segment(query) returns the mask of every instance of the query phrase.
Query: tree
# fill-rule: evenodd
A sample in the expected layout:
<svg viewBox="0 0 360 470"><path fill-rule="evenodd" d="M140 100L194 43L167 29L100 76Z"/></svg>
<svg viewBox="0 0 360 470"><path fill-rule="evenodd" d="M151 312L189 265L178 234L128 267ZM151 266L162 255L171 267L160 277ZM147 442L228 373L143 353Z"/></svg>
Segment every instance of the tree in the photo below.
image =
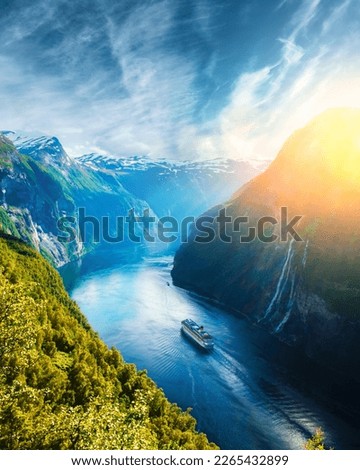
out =
<svg viewBox="0 0 360 470"><path fill-rule="evenodd" d="M305 444L305 450L325 450L325 435L321 427L316 429L315 433L310 439L309 438Z"/></svg>
<svg viewBox="0 0 360 470"><path fill-rule="evenodd" d="M145 371L138 371L134 364L126 364L118 350L108 348L91 328L76 304L70 299L63 286L60 276L40 255L23 243L0 234L0 449L216 449L215 445L209 442L205 435L197 432L195 418L167 400L164 394L148 376Z"/></svg>

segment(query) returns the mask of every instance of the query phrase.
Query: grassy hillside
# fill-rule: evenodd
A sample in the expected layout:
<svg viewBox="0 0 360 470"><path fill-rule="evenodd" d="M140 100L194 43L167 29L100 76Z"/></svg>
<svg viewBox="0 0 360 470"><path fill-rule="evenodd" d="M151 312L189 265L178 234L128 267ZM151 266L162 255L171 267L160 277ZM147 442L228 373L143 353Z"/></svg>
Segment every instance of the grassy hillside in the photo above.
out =
<svg viewBox="0 0 360 470"><path fill-rule="evenodd" d="M210 444L205 435L195 432L195 420L166 399L163 393L144 372L136 370L134 365L125 363L117 350L108 348L91 328L77 306L69 297L64 289L60 276L39 254L17 239L1 234L0 239L0 359L1 363L0 380L0 449L201 449L216 448L215 444Z"/></svg>

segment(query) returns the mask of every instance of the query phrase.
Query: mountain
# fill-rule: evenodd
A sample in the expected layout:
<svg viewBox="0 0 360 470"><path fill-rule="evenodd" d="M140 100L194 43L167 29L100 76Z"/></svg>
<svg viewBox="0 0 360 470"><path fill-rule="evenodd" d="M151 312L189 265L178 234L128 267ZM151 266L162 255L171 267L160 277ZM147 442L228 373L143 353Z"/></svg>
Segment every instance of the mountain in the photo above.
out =
<svg viewBox="0 0 360 470"><path fill-rule="evenodd" d="M88 223L84 230L85 235L81 241L78 227L73 223L72 228L78 232L72 241L59 241L58 235L65 235L58 227L59 220L65 218L75 221L79 221L79 209L83 209L85 214L94 217L100 222L104 216L113 221L119 216L125 216L132 209L141 214L148 206L125 189L117 178L108 172L94 171L79 164L68 156L56 137L22 138L14 133L8 131L0 135L0 187L2 191L2 203L0 207L0 223L7 232L20 237L35 247L56 265L60 266L82 255L93 248L92 227ZM14 139L13 143L5 134ZM115 223L112 230L116 230Z"/></svg>
<svg viewBox="0 0 360 470"><path fill-rule="evenodd" d="M57 266L61 266L93 249L97 245L90 222L84 225L86 243L81 240L79 226L79 209L83 210L85 215L95 218L103 226L108 221L109 235L114 238L117 234L117 218L127 216L132 209L135 215L143 215L145 210L154 218L171 215L179 221L188 216L196 216L215 202L216 197L228 198L237 187L239 181L247 181L260 172L258 167L267 163L258 162L254 164L219 159L205 162L169 162L165 160L155 161L145 157L114 158L92 154L75 159L70 158L56 137L32 135L3 130L0 134L0 185L2 192L2 203L0 207L0 222L7 232L20 237L35 247ZM148 243L143 239L135 248L154 251L168 249L170 245ZM67 236L75 228L77 232L75 239L70 242L59 241L58 235ZM59 220L66 218L76 223L67 222L65 232L59 229ZM142 227L137 226L136 233L142 233ZM125 232L125 243L130 243ZM210 186L214 191L208 192Z"/></svg>
<svg viewBox="0 0 360 470"><path fill-rule="evenodd" d="M13 142L19 153L27 155L31 157L35 160L43 164L51 165L55 165L60 168L73 165L73 160L68 156L57 137L39 136L30 137L22 134L11 131L2 131L3 135Z"/></svg>
<svg viewBox="0 0 360 470"><path fill-rule="evenodd" d="M199 215L210 206L223 199L228 199L239 185L248 181L259 173L270 162L247 162L221 158L203 161L188 161L174 162L167 160L153 160L149 158L136 156L123 158L110 157L96 154L82 155L78 160L82 164L95 171L107 171L118 176L126 189L140 199L145 200L158 216L174 216L179 222L186 217Z"/></svg>
<svg viewBox="0 0 360 470"><path fill-rule="evenodd" d="M138 371L133 364L126 363L116 348L109 349L91 328L75 303L70 299L63 286L60 276L37 252L13 237L0 234L0 449L216 449L215 445L208 442L206 436L195 431L196 422L189 414L167 400L163 393L147 375L145 371Z"/></svg>
<svg viewBox="0 0 360 470"><path fill-rule="evenodd" d="M214 240L204 243L197 237L205 234L194 228L190 243L182 246L177 252L172 273L174 283L216 300L267 329L284 341L298 347L321 363L345 371L353 376L355 370L360 371L360 223L360 109L334 109L323 113L290 137L267 170L244 186L226 203L213 208L203 215L215 218L222 209L233 223L237 217L248 217L249 222L236 225L229 223L226 228L230 241L224 237L224 231L215 220L210 225L214 232ZM243 237L248 233L249 227L257 227L262 217L272 217L265 220L264 228L252 242L245 242ZM278 238L270 243L270 237Z"/></svg>

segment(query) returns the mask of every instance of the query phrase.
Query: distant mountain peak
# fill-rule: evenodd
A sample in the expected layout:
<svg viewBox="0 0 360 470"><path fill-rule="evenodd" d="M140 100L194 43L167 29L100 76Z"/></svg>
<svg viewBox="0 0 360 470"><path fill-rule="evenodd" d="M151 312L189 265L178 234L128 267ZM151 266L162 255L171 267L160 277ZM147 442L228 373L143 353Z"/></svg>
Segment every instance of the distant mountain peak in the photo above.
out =
<svg viewBox="0 0 360 470"><path fill-rule="evenodd" d="M158 159L153 159L147 156L138 156L138 155L123 157L104 155L97 153L90 153L77 158L81 163L96 169L107 167L128 170L146 170L150 168L165 168L170 171L176 169L180 170L193 169L199 169L203 170L207 169L212 171L225 172L231 171L231 167L235 165L243 165L244 167L255 168L260 171L266 168L270 162L269 160L259 160L253 161L237 160L225 157L223 158L220 157L202 160L173 160L164 158Z"/></svg>
<svg viewBox="0 0 360 470"><path fill-rule="evenodd" d="M30 156L36 160L46 164L54 164L58 166L62 166L64 165L68 166L72 163L72 159L68 155L57 137L53 136L40 136L27 133L10 131L2 131L3 134L12 141L19 152Z"/></svg>

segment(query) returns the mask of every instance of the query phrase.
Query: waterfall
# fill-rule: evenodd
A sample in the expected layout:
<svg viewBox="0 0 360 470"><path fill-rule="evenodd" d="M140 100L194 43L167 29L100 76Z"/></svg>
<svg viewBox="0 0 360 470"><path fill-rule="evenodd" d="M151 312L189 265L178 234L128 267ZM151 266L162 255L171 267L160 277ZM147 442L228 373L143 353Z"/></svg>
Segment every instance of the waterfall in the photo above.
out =
<svg viewBox="0 0 360 470"><path fill-rule="evenodd" d="M284 317L275 330L276 333L278 333L288 321L295 301L294 297L295 285L295 280L296 276L294 271L292 277L290 294L287 306L287 311Z"/></svg>
<svg viewBox="0 0 360 470"><path fill-rule="evenodd" d="M293 245L294 239L292 239L289 245L285 260L282 269L277 285L274 295L262 319L262 320L266 318L271 312L275 303L281 296L285 287L290 272L291 262L293 255L293 251L292 247Z"/></svg>
<svg viewBox="0 0 360 470"><path fill-rule="evenodd" d="M306 264L307 259L308 249L309 244L309 240L307 240L306 243L304 250L303 258L302 261L302 265L304 269Z"/></svg>

